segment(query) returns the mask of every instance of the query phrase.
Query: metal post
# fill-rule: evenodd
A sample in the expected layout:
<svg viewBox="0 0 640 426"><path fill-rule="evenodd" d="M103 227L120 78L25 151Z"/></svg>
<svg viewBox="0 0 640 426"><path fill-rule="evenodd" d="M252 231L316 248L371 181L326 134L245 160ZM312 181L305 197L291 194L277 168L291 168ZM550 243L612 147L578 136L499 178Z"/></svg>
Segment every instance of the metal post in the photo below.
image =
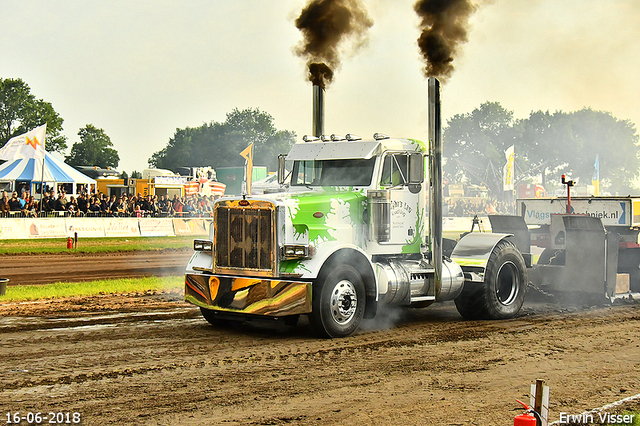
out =
<svg viewBox="0 0 640 426"><path fill-rule="evenodd" d="M534 410L540 415L542 411L543 389L544 381L540 379L537 379L535 385L535 396ZM536 422L537 426L542 426L541 419L537 417Z"/></svg>
<svg viewBox="0 0 640 426"><path fill-rule="evenodd" d="M442 152L441 127L440 82L435 78L428 78L429 128L429 145L430 197L429 228L430 253L432 257L431 261L435 274L435 281L436 297L440 290L442 281L442 235L443 229L442 220Z"/></svg>
<svg viewBox="0 0 640 426"><path fill-rule="evenodd" d="M563 173L561 180L562 184L565 184L567 187L567 203L566 212L567 214L571 214L571 196L570 189L573 185L574 187L574 182L571 180L566 181L566 177Z"/></svg>
<svg viewBox="0 0 640 426"><path fill-rule="evenodd" d="M324 133L324 90L321 86L317 85L313 85L313 135L317 137L321 137Z"/></svg>

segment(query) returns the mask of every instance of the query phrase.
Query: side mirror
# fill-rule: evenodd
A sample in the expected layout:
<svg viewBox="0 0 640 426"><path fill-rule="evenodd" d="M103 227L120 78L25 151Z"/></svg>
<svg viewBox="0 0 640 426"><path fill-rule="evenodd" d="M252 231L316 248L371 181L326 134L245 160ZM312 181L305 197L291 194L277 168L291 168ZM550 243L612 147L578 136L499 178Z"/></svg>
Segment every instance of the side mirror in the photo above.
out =
<svg viewBox="0 0 640 426"><path fill-rule="evenodd" d="M284 154L280 154L278 155L277 178L278 184L282 185L286 179L285 162L286 155Z"/></svg>
<svg viewBox="0 0 640 426"><path fill-rule="evenodd" d="M424 182L424 156L420 153L413 153L409 154L408 161L408 177L410 185L416 184L420 184Z"/></svg>

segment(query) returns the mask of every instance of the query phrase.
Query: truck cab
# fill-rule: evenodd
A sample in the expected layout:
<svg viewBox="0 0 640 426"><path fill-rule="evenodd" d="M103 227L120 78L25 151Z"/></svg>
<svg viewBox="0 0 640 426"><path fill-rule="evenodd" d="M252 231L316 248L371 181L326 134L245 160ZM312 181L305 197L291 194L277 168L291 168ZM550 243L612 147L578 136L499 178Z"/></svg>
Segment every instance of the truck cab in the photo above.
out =
<svg viewBox="0 0 640 426"><path fill-rule="evenodd" d="M454 300L459 312L467 318L511 318L518 313L524 301L527 285L525 261L510 233L470 233L443 249L442 228L442 189L439 84L434 78L429 80L430 114L429 145L415 139L393 138L377 132L369 141L352 135L306 137L279 161L279 182L284 182L284 160L293 162L289 186L283 186L281 192L258 195L226 196L216 200L210 239L194 241L194 253L185 273L185 300L200 307L204 317L213 324L222 319L249 320L256 317L280 319L294 323L300 315L306 315L319 334L328 337L347 337L357 330L363 318L372 318L387 306L425 307L437 301Z"/></svg>
<svg viewBox="0 0 640 426"><path fill-rule="evenodd" d="M429 167L427 145L415 139L395 139L377 133L372 140L363 141L350 135L343 138L335 136L330 140L315 138L294 145L285 159L293 162L289 186L278 193L237 197L223 197L216 202L211 237L209 241L196 241L196 251L187 268L185 300L201 307L204 317L213 322L218 318L250 319L253 315L293 319L300 315L308 315L313 325L321 334L331 337L343 337L355 332L363 318L373 317L379 309L392 305L426 306L436 301L456 299L460 311L467 317L505 318L515 315L521 307L526 289L526 269L523 258L506 234L468 234L448 256L435 259L433 254L429 212L430 185L424 174ZM510 249L508 259L494 274L504 285L502 300L495 295L494 306L474 307L469 300L477 303L484 284L484 276L493 251L504 254L505 248ZM434 263L440 262L438 275Z"/></svg>

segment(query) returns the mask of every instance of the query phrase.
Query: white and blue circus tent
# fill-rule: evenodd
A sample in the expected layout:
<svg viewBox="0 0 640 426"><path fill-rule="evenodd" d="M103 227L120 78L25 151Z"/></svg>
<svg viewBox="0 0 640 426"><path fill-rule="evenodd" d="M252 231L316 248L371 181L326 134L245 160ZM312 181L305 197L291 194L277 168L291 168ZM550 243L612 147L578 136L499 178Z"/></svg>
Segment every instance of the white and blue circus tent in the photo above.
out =
<svg viewBox="0 0 640 426"><path fill-rule="evenodd" d="M16 184L29 184L32 194L36 195L36 191L33 185L41 182L45 182L45 184L55 188L54 184L62 183L69 184L73 189L69 193L78 194L78 184L88 189L93 184L95 188L96 181L73 168L51 154L45 153L44 161L40 158L18 158L7 161L0 166L0 187L10 183L11 190L18 190Z"/></svg>

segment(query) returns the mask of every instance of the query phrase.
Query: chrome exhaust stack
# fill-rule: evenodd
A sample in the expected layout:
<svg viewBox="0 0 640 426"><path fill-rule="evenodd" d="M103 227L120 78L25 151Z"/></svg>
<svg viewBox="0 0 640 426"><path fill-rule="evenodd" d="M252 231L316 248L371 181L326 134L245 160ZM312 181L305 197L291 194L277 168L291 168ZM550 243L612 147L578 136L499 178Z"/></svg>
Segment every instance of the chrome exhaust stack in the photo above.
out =
<svg viewBox="0 0 640 426"><path fill-rule="evenodd" d="M429 197L430 206L429 219L429 241L431 260L431 264L434 269L434 280L436 296L439 294L442 286L442 260L443 256L442 243L443 226L442 223L442 202L443 198L442 187L442 158L440 84L436 78L430 77L428 80L428 101L429 119L428 123L430 184Z"/></svg>
<svg viewBox="0 0 640 426"><path fill-rule="evenodd" d="M313 88L313 136L320 138L324 133L324 96L325 90L319 85L315 84L312 86Z"/></svg>

